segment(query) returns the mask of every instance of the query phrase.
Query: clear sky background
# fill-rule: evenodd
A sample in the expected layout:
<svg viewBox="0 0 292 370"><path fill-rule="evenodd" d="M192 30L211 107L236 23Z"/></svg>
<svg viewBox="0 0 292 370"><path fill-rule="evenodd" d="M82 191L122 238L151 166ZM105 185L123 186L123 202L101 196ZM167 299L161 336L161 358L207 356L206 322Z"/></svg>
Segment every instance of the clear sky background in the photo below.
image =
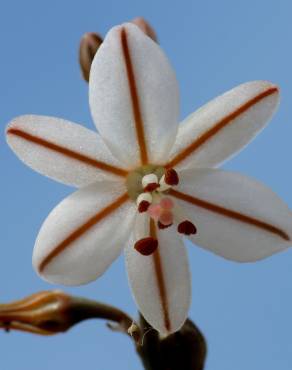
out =
<svg viewBox="0 0 292 370"><path fill-rule="evenodd" d="M0 144L1 187L0 198L0 301L7 302L41 290L56 288L39 279L31 267L31 256L35 238L42 222L53 207L73 190L33 172L19 161L6 145L3 132L6 123L15 116L27 113L51 115L66 118L93 128L88 106L88 88L81 78L77 59L79 40L84 32L97 31L104 35L109 28L137 16L145 16L157 30L160 42L176 71L181 91L181 114L182 118L210 99L240 83L256 79L267 79L279 84L282 91L282 100L279 111L267 129L247 148L227 164L225 168L241 172L256 178L267 184L292 206L291 144L292 130L292 55L291 46L292 24L291 20L292 4L290 0L198 1L123 0L119 1L28 0L24 1L0 0L0 123L1 127ZM242 265L226 261L194 246L188 247L192 273L192 302L190 317L199 325L208 342L207 370L292 370L292 249L258 263ZM5 370L89 369L118 369L137 370L142 368L129 339L124 335L110 332L101 321L87 321L66 334L48 338L13 332L9 334L0 332L0 368ZM128 286L122 256L98 281L83 287L66 289L66 291L113 304L135 316L136 310Z"/></svg>

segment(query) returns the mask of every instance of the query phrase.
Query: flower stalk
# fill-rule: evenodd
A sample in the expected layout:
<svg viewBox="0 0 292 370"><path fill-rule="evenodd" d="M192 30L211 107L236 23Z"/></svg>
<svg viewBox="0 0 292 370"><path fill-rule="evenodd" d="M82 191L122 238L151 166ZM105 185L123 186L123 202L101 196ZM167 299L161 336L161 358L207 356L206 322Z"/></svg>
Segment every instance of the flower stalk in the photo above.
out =
<svg viewBox="0 0 292 370"><path fill-rule="evenodd" d="M89 319L103 319L108 321L108 326L111 330L121 332L132 338L135 347L145 369L150 370L158 369L163 370L203 370L206 354L206 342L200 330L188 319L179 331L165 338L160 337L159 333L148 324L140 313L139 323L135 323L133 319L121 310L106 304L80 297L71 296L61 291L54 291L42 291L24 298L24 299L0 305L0 327L8 332L12 330L22 331L45 336L59 334L67 331L77 324Z"/></svg>
<svg viewBox="0 0 292 370"><path fill-rule="evenodd" d="M43 291L29 296L23 299L7 304L0 304L0 327L7 331L14 330L18 330L43 335L53 335L67 331L77 324L88 319L104 319L114 323L119 327L119 331L128 333L128 328L132 325L133 321L126 313L114 307L91 300L79 297L71 296L61 291L56 290L54 291Z"/></svg>

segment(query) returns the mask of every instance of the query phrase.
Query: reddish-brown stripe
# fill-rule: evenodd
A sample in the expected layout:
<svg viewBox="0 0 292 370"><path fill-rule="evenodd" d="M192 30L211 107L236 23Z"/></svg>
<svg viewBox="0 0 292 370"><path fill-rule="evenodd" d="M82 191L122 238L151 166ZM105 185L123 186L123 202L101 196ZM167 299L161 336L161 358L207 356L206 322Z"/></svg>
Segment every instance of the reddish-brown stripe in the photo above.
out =
<svg viewBox="0 0 292 370"><path fill-rule="evenodd" d="M204 133L175 156L165 167L170 168L178 164L212 138L235 119L245 112L250 108L265 98L279 91L276 87L272 87L264 91L248 101L230 114L223 118L212 127Z"/></svg>
<svg viewBox="0 0 292 370"><path fill-rule="evenodd" d="M108 216L116 210L123 204L128 200L128 195L129 194L125 193L99 212L93 216L89 219L83 224L71 233L70 235L57 245L54 248L44 259L39 266L39 271L42 272L46 267L54 258L60 254L74 242L82 236L95 225L106 217Z"/></svg>
<svg viewBox="0 0 292 370"><path fill-rule="evenodd" d="M53 151L75 160L91 166L114 174L119 176L123 176L123 177L127 175L127 171L122 169L105 163L92 158L86 156L82 154L49 141L21 130L17 129L9 128L6 134L14 135L19 137L25 140Z"/></svg>
<svg viewBox="0 0 292 370"><path fill-rule="evenodd" d="M122 48L127 74L129 86L130 94L131 94L132 108L134 117L136 133L139 147L140 151L140 155L141 163L144 165L148 163L148 155L146 142L145 138L144 125L141 112L139 99L137 87L131 58L127 39L127 35L126 30L122 27L121 34L121 40Z"/></svg>
<svg viewBox="0 0 292 370"><path fill-rule="evenodd" d="M179 199L210 211L235 220L241 222L245 223L271 233L277 235L285 240L289 241L290 239L286 232L277 227L249 216L240 213L206 201L189 195L172 189L169 192L169 194Z"/></svg>
<svg viewBox="0 0 292 370"><path fill-rule="evenodd" d="M164 318L164 322L165 328L169 331L171 330L171 326L169 314L167 294L164 276L162 263L158 244L158 247L154 253L153 254L153 255L155 274L157 282L162 308ZM150 234L152 238L157 239L157 236L155 223L152 218L150 221Z"/></svg>

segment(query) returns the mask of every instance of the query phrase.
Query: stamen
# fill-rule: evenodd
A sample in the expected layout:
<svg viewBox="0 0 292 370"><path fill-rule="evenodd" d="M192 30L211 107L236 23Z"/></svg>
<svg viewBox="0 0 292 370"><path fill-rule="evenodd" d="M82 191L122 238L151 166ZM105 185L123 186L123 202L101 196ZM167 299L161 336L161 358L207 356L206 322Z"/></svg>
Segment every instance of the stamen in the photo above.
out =
<svg viewBox="0 0 292 370"><path fill-rule="evenodd" d="M179 181L179 178L177 173L174 169L170 168L172 169L167 169L163 175L160 179L159 184L160 184L160 188L158 190L159 192L163 192L168 190L173 186L178 185Z"/></svg>
<svg viewBox="0 0 292 370"><path fill-rule="evenodd" d="M160 192L164 192L170 189L171 187L171 186L165 183L165 175L163 175L160 180L159 182L160 186L158 190Z"/></svg>
<svg viewBox="0 0 292 370"><path fill-rule="evenodd" d="M173 186L178 185L179 182L179 178L177 173L174 169L170 168L172 169L167 169L164 175L164 180L167 185L169 185Z"/></svg>
<svg viewBox="0 0 292 370"><path fill-rule="evenodd" d="M145 212L147 211L149 207L152 202L152 195L149 193L141 193L137 198L136 203L138 207L138 211L141 213Z"/></svg>
<svg viewBox="0 0 292 370"><path fill-rule="evenodd" d="M159 221L157 223L159 229L165 229L173 225L172 223L167 225L165 225Z"/></svg>
<svg viewBox="0 0 292 370"><path fill-rule="evenodd" d="M148 256L154 253L158 246L158 240L153 238L154 237L148 237L141 239L136 242L134 248L140 253L145 256Z"/></svg>
<svg viewBox="0 0 292 370"><path fill-rule="evenodd" d="M139 203L138 210L139 213L142 213L147 211L150 205L150 203L148 201L144 200L143 201Z"/></svg>
<svg viewBox="0 0 292 370"><path fill-rule="evenodd" d="M160 184L156 183L150 183L145 187L142 189L146 192L152 192L156 190L156 189L160 187Z"/></svg>
<svg viewBox="0 0 292 370"><path fill-rule="evenodd" d="M153 174L155 173L151 173L146 175L142 178L142 184L143 188L147 187L147 185L152 184L158 184L158 179L157 175Z"/></svg>
<svg viewBox="0 0 292 370"><path fill-rule="evenodd" d="M167 210L162 210L162 211L159 217L159 221L163 224L165 225L169 225L173 223L173 213L171 211Z"/></svg>
<svg viewBox="0 0 292 370"><path fill-rule="evenodd" d="M194 224L191 222L187 220L185 220L178 225L177 230L179 233L187 235L196 234L197 232L197 230Z"/></svg>

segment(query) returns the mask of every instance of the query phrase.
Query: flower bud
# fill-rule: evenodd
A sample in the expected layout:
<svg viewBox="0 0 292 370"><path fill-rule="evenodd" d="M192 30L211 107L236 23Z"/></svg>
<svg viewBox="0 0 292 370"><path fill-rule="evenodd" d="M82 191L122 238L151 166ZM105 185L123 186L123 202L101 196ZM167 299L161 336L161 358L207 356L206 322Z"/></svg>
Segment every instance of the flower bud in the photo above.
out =
<svg viewBox="0 0 292 370"><path fill-rule="evenodd" d="M133 323L132 319L126 314L117 308L98 302L79 297L71 296L57 290L55 291L45 291L34 294L23 299L9 304L0 304L0 327L6 331L17 330L43 335L52 335L67 331L76 324L85 320L94 318L108 320L116 324L120 331L128 333L128 329Z"/></svg>
<svg viewBox="0 0 292 370"><path fill-rule="evenodd" d="M131 22L139 27L145 34L151 38L156 42L157 42L157 38L156 34L154 30L150 25L145 19L141 17L134 18Z"/></svg>
<svg viewBox="0 0 292 370"><path fill-rule="evenodd" d="M81 69L82 75L85 81L89 82L89 76L92 62L95 55L103 40L97 33L89 32L84 34L81 40L79 50L79 61ZM142 31L156 42L157 42L157 39L155 31L145 19L141 17L137 17L130 22L134 24L139 27Z"/></svg>
<svg viewBox="0 0 292 370"><path fill-rule="evenodd" d="M98 34L91 32L85 34L84 35L81 40L79 50L79 61L82 73L84 80L88 82L89 81L89 77L91 65L94 57L103 40L102 39Z"/></svg>
<svg viewBox="0 0 292 370"><path fill-rule="evenodd" d="M65 331L71 326L66 317L66 310L70 300L69 296L59 291L43 291L20 300L9 304L4 304L0 305L0 328L3 328L8 331L11 330L19 330L44 335L50 335Z"/></svg>

